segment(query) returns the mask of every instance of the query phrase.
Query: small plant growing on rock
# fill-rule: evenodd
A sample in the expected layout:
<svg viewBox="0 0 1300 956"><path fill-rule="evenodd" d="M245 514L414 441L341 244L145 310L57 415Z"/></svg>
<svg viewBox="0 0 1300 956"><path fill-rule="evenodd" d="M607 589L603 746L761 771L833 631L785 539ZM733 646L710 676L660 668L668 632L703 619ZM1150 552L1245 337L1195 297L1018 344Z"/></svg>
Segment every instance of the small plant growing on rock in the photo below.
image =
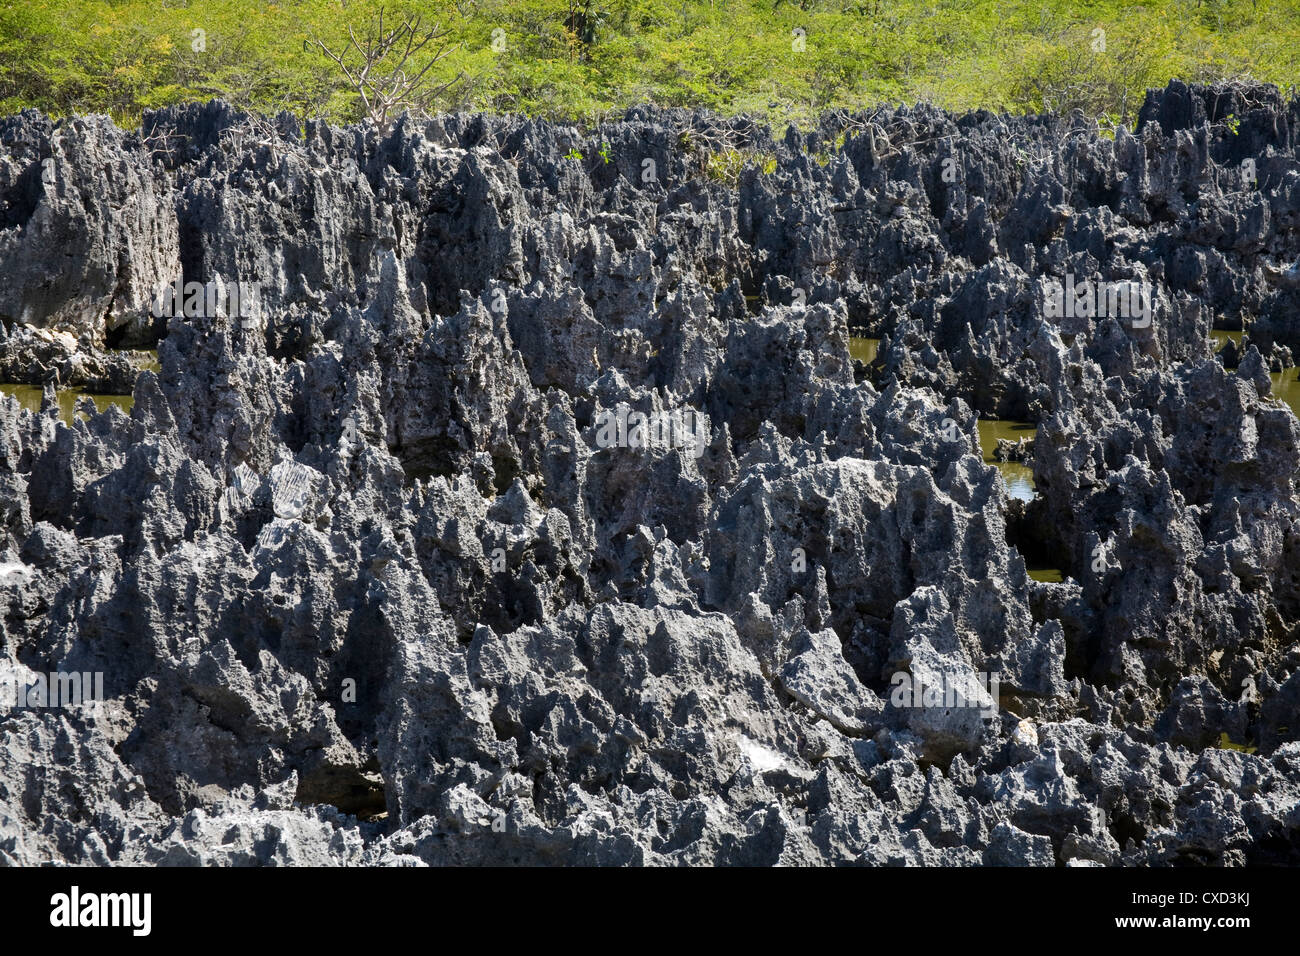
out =
<svg viewBox="0 0 1300 956"><path fill-rule="evenodd" d="M705 163L705 173L711 178L732 185L738 183L740 173L745 164L745 157L741 151L729 147L722 150L708 153Z"/></svg>

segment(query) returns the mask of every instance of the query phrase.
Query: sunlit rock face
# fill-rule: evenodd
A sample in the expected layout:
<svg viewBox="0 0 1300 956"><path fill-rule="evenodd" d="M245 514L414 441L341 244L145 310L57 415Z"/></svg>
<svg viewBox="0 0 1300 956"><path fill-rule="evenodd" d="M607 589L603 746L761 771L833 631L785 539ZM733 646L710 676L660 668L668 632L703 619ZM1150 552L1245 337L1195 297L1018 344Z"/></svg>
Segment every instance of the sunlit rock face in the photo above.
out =
<svg viewBox="0 0 1300 956"><path fill-rule="evenodd" d="M774 133L745 119L641 107L593 131L523 119L454 115L377 130L248 117L220 102L154 112L135 135L94 117L56 123L30 112L0 122L0 372L47 391L40 412L0 397L0 863L1125 865L1300 863L1300 649L1300 422L1269 390L1299 344L1300 105L1266 88L1172 86L1149 95L1138 128L1107 137L1077 118L956 117L928 107L825 117L817 130ZM1032 500L1017 500L981 452L978 419L1031 424L1002 454L1033 472ZM84 402L61 423L55 388L132 392L131 413ZM706 151L724 143L754 158L733 183L710 177ZM1247 322L1243 344L1215 357L1209 330ZM881 340L870 366L850 357L851 333ZM157 347L156 373L117 351Z"/></svg>

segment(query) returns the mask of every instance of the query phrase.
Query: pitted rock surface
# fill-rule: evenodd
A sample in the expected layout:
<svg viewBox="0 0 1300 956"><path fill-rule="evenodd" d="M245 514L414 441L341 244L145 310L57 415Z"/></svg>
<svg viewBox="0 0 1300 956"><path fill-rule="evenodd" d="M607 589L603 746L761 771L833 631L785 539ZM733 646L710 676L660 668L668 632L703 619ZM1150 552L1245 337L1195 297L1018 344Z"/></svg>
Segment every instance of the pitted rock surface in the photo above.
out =
<svg viewBox="0 0 1300 956"><path fill-rule="evenodd" d="M1270 376L1300 345L1300 104L1265 88L1174 85L1149 94L1137 128L1106 137L1077 117L952 116L931 107L826 115L817 130L777 134L746 119L644 107L591 131L520 118L455 115L346 130L285 115L257 123L221 102L149 113L137 135L94 116L55 122L32 112L0 121L0 371L48 388L39 414L0 399L0 688L57 672L102 673L103 702L0 710L0 863L407 865L458 863L1012 865L1300 863L1300 421L1271 394ZM1066 277L1149 286L1153 317L1050 315L1043 303ZM174 282L258 283L257 314L154 315L157 290ZM1031 420L1036 437L1000 451L1033 467L1036 498L1017 502L980 452L977 417ZM97 382L133 389L134 406L59 421L52 386ZM725 140L758 156L732 184L708 177L700 142ZM960 692L979 707L901 701L898 681ZM115 349L156 347L161 371L138 373ZM849 358L850 332L882 339L870 367ZM1215 357L1209 331L1246 324L1243 344ZM1035 581L1026 564L1047 553L1062 583Z"/></svg>

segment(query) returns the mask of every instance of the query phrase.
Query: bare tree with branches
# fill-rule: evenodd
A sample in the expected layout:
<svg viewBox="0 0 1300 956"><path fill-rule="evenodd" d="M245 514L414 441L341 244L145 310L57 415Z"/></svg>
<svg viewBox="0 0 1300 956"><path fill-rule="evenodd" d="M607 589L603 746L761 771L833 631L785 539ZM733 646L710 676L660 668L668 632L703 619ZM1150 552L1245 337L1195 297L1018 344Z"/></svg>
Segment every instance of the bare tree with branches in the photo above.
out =
<svg viewBox="0 0 1300 956"><path fill-rule="evenodd" d="M427 87L430 69L458 48L441 42L450 32L436 24L426 30L421 16L402 15L395 24L385 25L385 13L382 6L370 23L363 38L359 40L350 24L347 28L349 43L336 53L319 37L313 37L313 43L338 66L361 98L368 120L385 129L393 116L403 110L427 112L430 103L464 78L462 73L439 85ZM421 51L429 50L422 66L418 65Z"/></svg>

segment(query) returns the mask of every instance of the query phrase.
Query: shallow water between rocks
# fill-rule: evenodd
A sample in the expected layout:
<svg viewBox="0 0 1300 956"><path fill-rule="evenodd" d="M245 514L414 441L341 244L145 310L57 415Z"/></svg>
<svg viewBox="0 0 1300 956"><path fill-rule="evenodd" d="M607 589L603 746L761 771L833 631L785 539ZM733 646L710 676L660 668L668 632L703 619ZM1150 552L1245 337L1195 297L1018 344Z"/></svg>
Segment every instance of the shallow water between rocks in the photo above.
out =
<svg viewBox="0 0 1300 956"><path fill-rule="evenodd" d="M996 461L992 456L999 439L1016 441L1033 435L1035 427L1032 423L986 419L981 419L978 423L981 450L984 461L997 467L1007 486L1008 492L1012 497L1027 501L1034 497L1034 488L1031 468L1021 463ZM851 337L850 342L850 355L855 359L870 364L876 357L880 340L876 338Z"/></svg>
<svg viewBox="0 0 1300 956"><path fill-rule="evenodd" d="M1236 345L1240 346L1244 333L1242 330L1211 330L1211 338L1215 346L1214 351L1220 351L1228 341L1232 341Z"/></svg>
<svg viewBox="0 0 1300 956"><path fill-rule="evenodd" d="M880 338L850 337L849 351L852 358L869 365L876 359Z"/></svg>
<svg viewBox="0 0 1300 956"><path fill-rule="evenodd" d="M105 412L110 405L116 404L129 416L133 406L133 395L102 395L82 392L73 388L57 390L60 420L66 423L70 423L75 412L76 403L85 395L89 395L94 401L99 412ZM0 394L14 396L22 407L33 412L39 412L42 403L43 391L39 386L12 384L0 384Z"/></svg>
<svg viewBox="0 0 1300 956"><path fill-rule="evenodd" d="M97 410L102 414L111 405L118 405L128 416L131 412L135 401L132 395L103 394L91 393L74 388L67 388L56 391L59 404L59 419L65 423L71 423L77 402L84 396L90 397L95 403ZM0 384L0 394L14 396L22 407L33 412L39 412L42 402L43 392L42 387L22 384ZM155 349L147 352L148 358L137 362L140 369L158 373L160 369L158 353ZM142 351L137 354L142 358L146 353Z"/></svg>
<svg viewBox="0 0 1300 956"><path fill-rule="evenodd" d="M1003 479L1010 497L1029 502L1036 496L1032 468L1021 463L998 461L993 457L999 438L1014 441L1034 435L1034 423L980 418L977 424L982 456L985 462L997 468ZM76 404L84 394L90 396L101 413L115 403L129 416L134 402L133 396L93 394L70 388L58 390L59 416L64 423L72 422ZM1300 418L1300 368L1288 368L1279 373L1271 373L1273 396L1288 404ZM37 413L40 409L43 393L41 387L15 384L0 384L0 394L14 396L24 408ZM880 338L850 337L850 355L865 364L871 364L877 356ZM1211 334L1217 352L1230 340L1239 345L1243 336L1243 331L1213 330ZM1064 579L1059 568L1029 568L1029 575L1037 581L1058 582ZM142 367L158 371L157 351L152 351L152 360Z"/></svg>
<svg viewBox="0 0 1300 956"><path fill-rule="evenodd" d="M1034 423L989 419L980 419L977 424L982 456L985 462L997 468L1003 479L1010 497L1029 502L1036 496L1032 468L1021 463L998 461L992 457L999 439L1015 441L1032 436L1035 430ZM1300 419L1300 368L1293 367L1271 374L1273 397L1286 403ZM868 364L875 360L880 340L876 338L852 337L850 341L850 353L853 358ZM1230 341L1240 346L1244 333L1239 330L1211 330L1216 353ZM1036 580L1047 582L1061 582L1063 578L1060 569L1044 568L1029 568L1029 575Z"/></svg>
<svg viewBox="0 0 1300 956"><path fill-rule="evenodd" d="M1270 373L1273 397L1286 403L1300 419L1300 368L1290 367L1278 372ZM1239 330L1211 330L1211 337L1215 345L1215 352L1220 351L1230 341L1240 346L1244 333Z"/></svg>

